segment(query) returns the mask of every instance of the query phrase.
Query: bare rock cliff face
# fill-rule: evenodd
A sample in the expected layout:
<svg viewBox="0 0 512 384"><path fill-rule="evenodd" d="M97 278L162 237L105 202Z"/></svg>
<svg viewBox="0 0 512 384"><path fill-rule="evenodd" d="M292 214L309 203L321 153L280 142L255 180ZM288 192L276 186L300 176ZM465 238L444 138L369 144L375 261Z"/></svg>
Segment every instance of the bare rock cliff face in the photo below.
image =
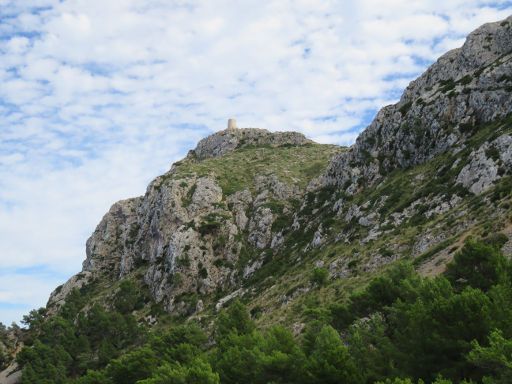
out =
<svg viewBox="0 0 512 384"><path fill-rule="evenodd" d="M512 112L512 16L500 22L485 24L469 35L464 45L445 54L423 74L409 85L397 104L384 107L369 126L358 138L351 150L334 158L323 179L323 185L339 185L350 193L354 193L364 185L371 185L378 181L391 170L424 163L439 154L462 147L475 125L495 120Z"/></svg>

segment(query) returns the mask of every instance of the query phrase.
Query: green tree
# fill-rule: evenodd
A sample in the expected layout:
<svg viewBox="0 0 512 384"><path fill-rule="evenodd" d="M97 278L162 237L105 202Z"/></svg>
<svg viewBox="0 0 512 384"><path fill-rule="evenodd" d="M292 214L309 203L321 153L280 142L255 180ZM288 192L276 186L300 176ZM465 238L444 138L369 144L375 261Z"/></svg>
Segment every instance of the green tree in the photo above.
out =
<svg viewBox="0 0 512 384"><path fill-rule="evenodd" d="M206 336L202 330L195 324L187 324L183 325L175 326L162 335L156 336L154 334L150 342L151 349L155 351L159 356L167 361L183 363L188 363L203 352L208 341Z"/></svg>
<svg viewBox="0 0 512 384"><path fill-rule="evenodd" d="M235 300L228 308L220 313L216 323L216 334L217 340L221 340L231 333L240 334L247 334L253 331L255 328L254 322L251 320L250 315L245 306L239 300Z"/></svg>
<svg viewBox="0 0 512 384"><path fill-rule="evenodd" d="M377 384L414 384L414 382L409 378L396 378L392 379L387 379L384 381L376 383ZM445 379L441 377L439 377L434 381L433 380L432 384L452 384L452 381ZM424 381L420 379L417 383L420 384L424 384ZM461 382L461 384L471 384L464 381L465 382Z"/></svg>
<svg viewBox="0 0 512 384"><path fill-rule="evenodd" d="M276 383L298 383L302 375L305 358L299 346L290 331L280 327L274 327L264 333L256 330L247 310L240 302L234 302L222 315L217 323L217 347L213 357L214 366L220 376L222 383L229 384L244 382L257 384Z"/></svg>
<svg viewBox="0 0 512 384"><path fill-rule="evenodd" d="M468 287L459 294L455 292L449 283L445 278L441 277L433 280L425 279L420 289L420 297L414 303L397 302L390 310L390 318L393 341L399 353L397 360L397 365L406 376L431 380L439 373L446 377L454 379L468 377L476 373L463 357L471 348L472 339L483 341L490 330L492 322L490 299L480 290Z"/></svg>
<svg viewBox="0 0 512 384"><path fill-rule="evenodd" d="M117 311L123 314L129 313L136 309L140 309L143 305L143 297L133 282L129 280L123 280L120 284L119 288L115 295L114 300L114 306Z"/></svg>
<svg viewBox="0 0 512 384"><path fill-rule="evenodd" d="M25 348L17 355L17 361L23 366L22 381L23 384L63 384L66 382L67 370L72 361L71 356L65 351L63 347L59 345L51 347L42 343L37 339L31 348Z"/></svg>
<svg viewBox="0 0 512 384"><path fill-rule="evenodd" d="M265 333L261 347L261 352L258 356L257 363L259 366L259 376L256 381L259 383L297 383L302 379L304 372L305 356L290 331L285 328L279 326L275 326Z"/></svg>
<svg viewBox="0 0 512 384"><path fill-rule="evenodd" d="M0 324L0 342L2 342L6 341L7 335L7 328L1 321Z"/></svg>
<svg viewBox="0 0 512 384"><path fill-rule="evenodd" d="M197 358L188 365L174 364L167 363L158 368L151 378L136 382L139 384L220 384L219 375L212 371L210 364L200 358Z"/></svg>
<svg viewBox="0 0 512 384"><path fill-rule="evenodd" d="M248 383L256 383L258 377L261 377L261 368L260 360L263 354L264 339L260 332L256 331L246 334L229 333L224 339L218 341L218 345L214 357L214 365L215 369L219 374L223 384L235 384L243 382Z"/></svg>
<svg viewBox="0 0 512 384"><path fill-rule="evenodd" d="M88 370L85 375L81 377L71 381L70 384L112 384L112 381L107 377L105 372L104 371L100 371Z"/></svg>
<svg viewBox="0 0 512 384"><path fill-rule="evenodd" d="M68 320L74 320L80 310L84 307L87 302L87 296L82 293L80 289L74 287L66 297L66 301L64 305L60 311L60 315L64 318Z"/></svg>
<svg viewBox="0 0 512 384"><path fill-rule="evenodd" d="M484 370L485 374L489 375L495 378L495 383L510 383L510 379L512 376L512 340L504 338L502 332L498 330L493 330L489 337L489 346L482 346L476 340L472 344L473 348L468 355L468 360L472 363Z"/></svg>
<svg viewBox="0 0 512 384"><path fill-rule="evenodd" d="M374 383L375 381L394 376L398 373L395 367L395 363L397 352L394 345L387 334L389 330L382 313L374 313L369 317L355 322L350 326L346 335L346 339L349 349L350 354L357 363L357 366L363 374L365 383Z"/></svg>
<svg viewBox="0 0 512 384"><path fill-rule="evenodd" d="M375 312L381 311L385 308L390 306L398 300L405 302L413 302L418 296L417 288L420 284L421 279L410 263L401 262L386 271L384 275L372 279L366 288L351 295L348 306L339 306L332 308L335 309L333 322L339 329L343 329L358 317L365 317Z"/></svg>
<svg viewBox="0 0 512 384"><path fill-rule="evenodd" d="M114 384L135 384L137 381L149 378L159 365L159 360L154 351L147 347L142 347L126 354L125 354L119 359L112 360L106 369L106 374Z"/></svg>
<svg viewBox="0 0 512 384"><path fill-rule="evenodd" d="M35 309L30 311L28 315L24 315L22 320L20 321L25 325L30 329L36 329L40 327L44 320L46 316L46 309L44 308L40 308L36 310Z"/></svg>
<svg viewBox="0 0 512 384"><path fill-rule="evenodd" d="M508 283L506 284L499 284L494 286L487 292L487 296L491 299L492 306L491 310L493 327L501 330L505 338L512 338L512 285Z"/></svg>
<svg viewBox="0 0 512 384"><path fill-rule="evenodd" d="M7 353L4 349L2 345L0 345L0 371L3 370L9 361L9 358Z"/></svg>
<svg viewBox="0 0 512 384"><path fill-rule="evenodd" d="M328 269L318 267L313 269L310 279L312 283L321 286L325 285L328 279L329 276Z"/></svg>
<svg viewBox="0 0 512 384"><path fill-rule="evenodd" d="M449 264L445 273L446 276L454 286L460 289L468 285L486 291L490 289L490 287L506 280L508 264L507 260L497 248L480 241L472 240L468 240L463 247L454 257L453 262Z"/></svg>
<svg viewBox="0 0 512 384"><path fill-rule="evenodd" d="M347 383L356 384L362 382L361 375L349 353L348 349L343 343L339 335L335 329L330 326L324 326L317 335L314 345L306 361L306 379L308 383L321 383L328 384Z"/></svg>

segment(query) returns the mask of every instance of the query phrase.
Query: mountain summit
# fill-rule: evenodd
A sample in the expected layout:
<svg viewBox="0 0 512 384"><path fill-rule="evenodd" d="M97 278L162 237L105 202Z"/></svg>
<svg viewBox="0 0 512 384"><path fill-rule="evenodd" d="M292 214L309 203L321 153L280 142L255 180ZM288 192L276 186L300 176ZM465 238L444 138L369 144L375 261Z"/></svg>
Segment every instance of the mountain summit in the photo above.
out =
<svg viewBox="0 0 512 384"><path fill-rule="evenodd" d="M263 129L253 128L238 128L228 127L228 129L216 133L201 140L196 147L190 154L200 161L212 157L218 157L235 150L250 146L264 146L277 147L286 145L291 146L302 145L313 142L298 132L277 132L273 133Z"/></svg>

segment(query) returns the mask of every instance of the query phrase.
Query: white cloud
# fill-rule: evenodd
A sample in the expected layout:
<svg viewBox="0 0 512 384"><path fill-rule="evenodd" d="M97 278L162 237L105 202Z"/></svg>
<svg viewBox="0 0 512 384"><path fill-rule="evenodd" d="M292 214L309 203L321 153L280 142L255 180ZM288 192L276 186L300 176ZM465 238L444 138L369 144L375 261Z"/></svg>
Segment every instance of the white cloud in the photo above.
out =
<svg viewBox="0 0 512 384"><path fill-rule="evenodd" d="M375 110L394 101L402 88L443 52L462 44L464 35L482 23L500 19L512 12L510 3L480 0L387 0L338 1L334 0L217 1L53 0L0 1L0 264L0 269L42 265L64 276L78 270L84 257L84 242L108 207L117 200L144 193L147 182L166 169L207 133L224 128L227 117L237 117L240 126L256 126L276 130L298 130L319 141L350 144ZM10 303L40 306L51 288L2 285L1 296ZM16 289L26 289L26 296L13 295ZM39 296L30 294L36 288Z"/></svg>

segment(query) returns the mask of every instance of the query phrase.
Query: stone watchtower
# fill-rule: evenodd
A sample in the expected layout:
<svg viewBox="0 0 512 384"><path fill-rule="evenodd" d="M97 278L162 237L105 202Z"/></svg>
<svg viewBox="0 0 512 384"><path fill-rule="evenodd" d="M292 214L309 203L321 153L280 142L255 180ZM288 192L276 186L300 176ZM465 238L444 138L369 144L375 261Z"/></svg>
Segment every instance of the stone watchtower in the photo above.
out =
<svg viewBox="0 0 512 384"><path fill-rule="evenodd" d="M227 129L230 130L237 129L236 120L237 119L231 118L229 119L228 120L228 124Z"/></svg>

